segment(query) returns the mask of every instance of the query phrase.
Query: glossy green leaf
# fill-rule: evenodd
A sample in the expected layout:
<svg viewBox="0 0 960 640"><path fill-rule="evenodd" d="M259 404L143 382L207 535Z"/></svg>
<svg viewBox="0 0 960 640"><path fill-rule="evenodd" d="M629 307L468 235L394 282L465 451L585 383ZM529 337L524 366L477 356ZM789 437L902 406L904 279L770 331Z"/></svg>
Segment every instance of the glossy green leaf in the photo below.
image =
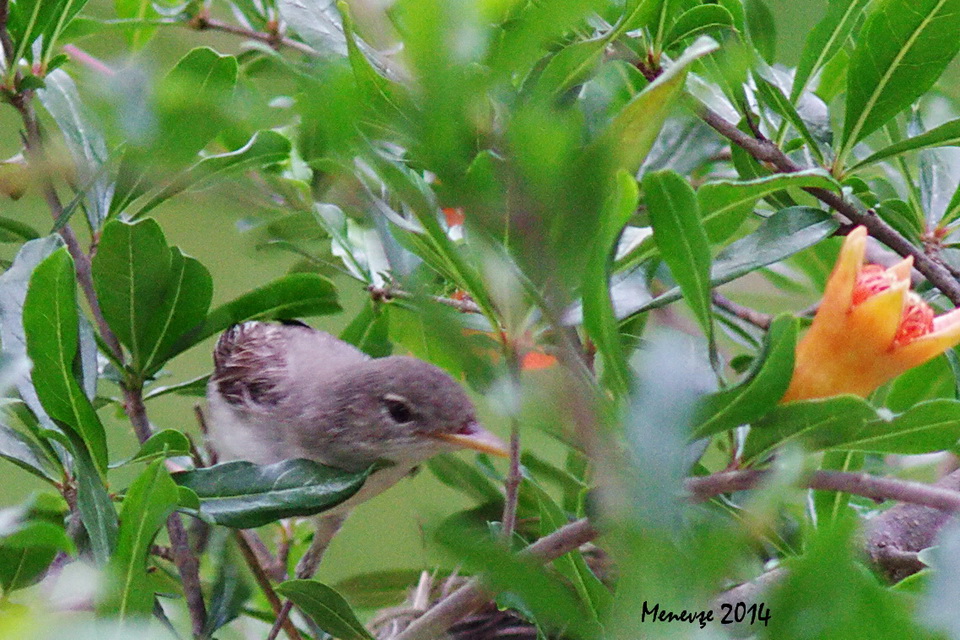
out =
<svg viewBox="0 0 960 640"><path fill-rule="evenodd" d="M791 124L804 141L819 166L825 164L819 143L811 133L806 123L792 103L784 94L776 83L764 77L764 73L756 73L755 78L758 94L767 106Z"/></svg>
<svg viewBox="0 0 960 640"><path fill-rule="evenodd" d="M133 368L143 369L152 344L147 339L157 309L163 305L171 270L171 256L162 230L155 220L149 219L133 224L114 220L105 226L92 266L93 281L103 316L120 342L130 350Z"/></svg>
<svg viewBox="0 0 960 640"><path fill-rule="evenodd" d="M106 436L102 425L93 407L81 388L74 373L74 363L78 347L78 316L75 274L72 260L65 248L56 251L41 262L33 272L23 308L23 324L26 335L27 353L33 363L32 379L41 403L51 418L66 425L80 436L101 473L105 471L107 463Z"/></svg>
<svg viewBox="0 0 960 640"><path fill-rule="evenodd" d="M792 377L797 334L797 320L790 316L780 316L773 323L767 333L761 353L757 357L754 365L741 382L736 385L705 397L698 406L693 439L701 438L748 423L764 415L774 407L786 391Z"/></svg>
<svg viewBox="0 0 960 640"><path fill-rule="evenodd" d="M884 585L863 565L860 551L851 530L856 521L850 517L836 526L819 528L816 533L805 537L804 553L791 562L789 571L764 599L770 617L765 636L779 640L802 640L814 637L829 638L884 640L932 640L945 637L929 631L914 619L914 600L896 593ZM816 608L817 614L813 619L805 613Z"/></svg>
<svg viewBox="0 0 960 640"><path fill-rule="evenodd" d="M538 89L550 95L561 95L568 90L583 82L597 67L603 59L603 52L609 42L609 35L577 42L562 49L551 58L537 80Z"/></svg>
<svg viewBox="0 0 960 640"><path fill-rule="evenodd" d="M62 471L58 470L57 465L50 457L45 450L26 435L6 425L0 424L0 458L7 460L34 475L51 483L62 481Z"/></svg>
<svg viewBox="0 0 960 640"><path fill-rule="evenodd" d="M28 586L40 579L57 552L76 553L73 542L68 538L64 529L62 509L46 510L40 502L39 498L52 496L42 494L22 505L0 510L0 587L5 593Z"/></svg>
<svg viewBox="0 0 960 640"><path fill-rule="evenodd" d="M304 42L319 52L341 56L347 55L346 39L341 19L334 2L330 1L319 2L307 0L277 0L276 5L281 17L300 38Z"/></svg>
<svg viewBox="0 0 960 640"><path fill-rule="evenodd" d="M841 396L834 398L790 403L777 408L755 425L746 442L744 453L745 459L756 460L789 441L801 441L814 450L846 450L890 454L912 454L927 453L949 449L960 440L960 402L945 399L922 402L902 414L895 415L885 410L879 412L863 400L854 396Z"/></svg>
<svg viewBox="0 0 960 640"><path fill-rule="evenodd" d="M108 569L113 578L107 593L98 608L100 612L112 614L122 622L127 622L131 619L148 616L153 609L154 593L151 582L146 579L146 563L152 541L178 503L177 487L164 467L164 460L156 460L141 473L129 488L124 499L117 547Z"/></svg>
<svg viewBox="0 0 960 640"><path fill-rule="evenodd" d="M194 259L183 255L179 248L168 248L163 232L154 220L146 219L132 224L115 220L105 226L98 251L93 262L93 279L104 316L122 344L128 348L134 370L150 375L163 365L179 338L203 322L212 296L212 281L205 267Z"/></svg>
<svg viewBox="0 0 960 640"><path fill-rule="evenodd" d="M763 0L743 0L747 32L754 47L767 63L771 64L775 61L777 37L774 18L772 12Z"/></svg>
<svg viewBox="0 0 960 640"><path fill-rule="evenodd" d="M372 636L357 618L349 604L336 590L315 580L289 580L277 586L277 592L292 601L324 631L333 637L345 640L374 640Z"/></svg>
<svg viewBox="0 0 960 640"><path fill-rule="evenodd" d="M883 0L874 2L857 39L848 72L844 127L836 163L842 164L856 143L875 131L929 90L960 49L960 40L955 36L960 30L960 0Z"/></svg>
<svg viewBox="0 0 960 640"><path fill-rule="evenodd" d="M290 140L282 134L269 130L255 133L248 142L238 149L224 153L208 155L173 179L128 217L134 220L144 215L163 202L188 189L200 189L212 182L232 173L254 169L258 169L282 162L288 158L291 150Z"/></svg>
<svg viewBox="0 0 960 640"><path fill-rule="evenodd" d="M719 286L768 265L781 261L831 236L840 224L831 216L818 209L807 207L796 207L780 211L764 221L756 231L736 241L717 254L713 262L710 278L712 286ZM649 300L641 300L617 309L621 320L631 315L657 308L682 298L681 288L677 287Z"/></svg>
<svg viewBox="0 0 960 640"><path fill-rule="evenodd" d="M578 638L597 637L600 631L596 626L590 624L591 618L582 608L581 604L566 585L530 559L512 553L505 547L491 539L485 531L465 529L454 524L448 524L439 529L436 534L438 542L455 554L467 571L483 573L485 581L496 592L508 592L534 614L537 620L552 623L565 629L563 634Z"/></svg>
<svg viewBox="0 0 960 640"><path fill-rule="evenodd" d="M709 31L720 30L733 27L734 18L726 8L720 5L710 4L702 4L689 9L680 15L673 24L664 39L663 49L667 50L689 38L703 34Z"/></svg>
<svg viewBox="0 0 960 640"><path fill-rule="evenodd" d="M392 351L392 343L389 337L389 307L376 303L371 300L366 303L363 308L339 336L340 339L355 346L372 357L382 357L390 355Z"/></svg>
<svg viewBox="0 0 960 640"><path fill-rule="evenodd" d="M94 557L98 566L105 566L108 562L116 544L119 526L117 513L101 476L84 444L77 435L67 431L67 436L73 458L73 472L77 482L77 507L85 530L89 538Z"/></svg>
<svg viewBox="0 0 960 640"><path fill-rule="evenodd" d="M185 456L190 454L190 442L184 434L174 429L165 429L154 433L142 444L136 454L131 458L121 463L116 463L110 466L114 467L135 462L149 461L160 457Z"/></svg>
<svg viewBox="0 0 960 640"><path fill-rule="evenodd" d="M675 102L681 94L689 67L696 60L718 49L717 42L704 35L691 45L652 82L631 100L615 117L596 144L610 144L616 151L617 165L631 173L635 173L652 147L668 115L672 112Z"/></svg>
<svg viewBox="0 0 960 640"><path fill-rule="evenodd" d="M219 555L217 571L209 601L207 615L207 622L204 629L205 633L209 637L213 637L214 632L223 627L242 614L244 606L252 594L252 590L246 579L246 573L240 561L234 557L231 547L224 545L223 549Z"/></svg>
<svg viewBox="0 0 960 640"><path fill-rule="evenodd" d="M155 308L153 317L146 332L144 346L151 345L146 353L143 363L146 373L150 375L159 370L172 355L180 338L203 322L210 305L213 287L211 277L207 269L199 261L183 254L179 248L174 247L170 249L170 271L162 302Z"/></svg>
<svg viewBox="0 0 960 640"><path fill-rule="evenodd" d="M636 178L624 171L617 173L615 189L600 213L600 228L590 249L590 256L585 269L582 287L583 315L584 327L597 346L604 363L604 376L612 390L622 394L628 392L630 385L630 374L610 294L609 284L613 258L617 248L617 242L625 226L638 207L639 193Z"/></svg>
<svg viewBox="0 0 960 640"><path fill-rule="evenodd" d="M588 605L593 622L599 624L610 608L613 598L611 591L598 579L587 565L580 551L576 549L553 561L553 567L573 585L582 603ZM543 537L552 533L569 522L567 516L546 491L528 479L524 479L525 486L520 490L526 490L534 495L539 506L540 526L539 536Z"/></svg>
<svg viewBox="0 0 960 640"><path fill-rule="evenodd" d="M839 52L851 35L856 24L861 17L870 0L830 0L827 11L822 19L806 38L803 50L798 64L790 94L790 101L795 102L806 89L812 77Z"/></svg>
<svg viewBox="0 0 960 640"><path fill-rule="evenodd" d="M157 26L149 23L150 20L157 20L162 17L151 0L114 0L114 9L118 18L140 22L135 26L131 27L126 33L129 44L132 50L136 51L141 49L148 44L157 30Z"/></svg>
<svg viewBox="0 0 960 640"><path fill-rule="evenodd" d="M330 509L347 500L359 490L372 470L348 472L303 459L295 459L262 466L245 461L233 461L195 470L176 473L173 478L178 484L194 491L200 499L201 513L219 524L235 528L254 528L282 518L313 515Z"/></svg>
<svg viewBox="0 0 960 640"><path fill-rule="evenodd" d="M888 146L874 153L858 162L848 170L852 173L870 165L884 160L888 160L908 152L930 148L950 146L960 146L960 119L955 119L947 122L926 132Z"/></svg>
<svg viewBox="0 0 960 640"><path fill-rule="evenodd" d="M310 273L295 273L280 278L253 290L211 311L201 326L185 335L178 340L170 356L177 354L210 336L225 330L234 324L255 319L290 319L298 317L331 314L341 310L333 283L325 277Z"/></svg>
<svg viewBox="0 0 960 640"><path fill-rule="evenodd" d="M358 607L376 609L398 605L404 601L409 594L410 586L417 583L422 573L419 569L390 569L386 570L367 572L354 575L337 582L333 585L339 593L343 594Z"/></svg>
<svg viewBox="0 0 960 640"><path fill-rule="evenodd" d="M63 136L72 157L80 184L89 184L86 194L86 213L91 228L98 230L108 215L114 191L110 177L101 170L110 160L106 142L84 105L73 80L64 70L57 69L45 77L45 88L37 91L37 96L55 121Z"/></svg>
<svg viewBox="0 0 960 640"><path fill-rule="evenodd" d="M477 469L477 467L452 454L443 454L432 457L427 463L428 469L444 484L467 495L478 504L499 503L503 501L503 497L499 489L490 478Z"/></svg>
<svg viewBox="0 0 960 640"><path fill-rule="evenodd" d="M703 224L711 242L719 242L729 237L753 210L758 200L771 194L789 188L818 188L839 192L841 187L828 173L821 169L809 169L789 174L778 174L746 181L712 181L701 186L697 191L697 199L703 218Z"/></svg>
<svg viewBox="0 0 960 640"><path fill-rule="evenodd" d="M645 200L653 229L654 239L662 256L702 329L712 342L713 329L710 297L711 289L711 253L708 239L703 227L695 192L684 177L672 171L661 171L647 174L642 183Z"/></svg>
<svg viewBox="0 0 960 640"><path fill-rule="evenodd" d="M207 385L210 375L206 374L180 383L165 386L151 387L149 391L145 394L144 399L148 400L165 395L173 393L189 396L205 396Z"/></svg>

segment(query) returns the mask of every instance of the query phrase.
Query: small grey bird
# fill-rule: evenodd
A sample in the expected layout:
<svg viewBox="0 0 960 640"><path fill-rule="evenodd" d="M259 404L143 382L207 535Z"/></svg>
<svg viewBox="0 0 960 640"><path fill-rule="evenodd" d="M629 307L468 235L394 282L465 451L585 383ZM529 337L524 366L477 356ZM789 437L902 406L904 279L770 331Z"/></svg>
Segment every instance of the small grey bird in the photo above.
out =
<svg viewBox="0 0 960 640"><path fill-rule="evenodd" d="M465 448L508 457L508 446L478 423L472 403L460 385L438 367L412 357L396 356L375 359L330 335L300 323L247 322L233 326L220 337L214 352L215 368L208 385L209 435L222 460L241 459L265 465L289 458L306 458L350 471L362 470L380 459L394 464L371 475L359 493L333 511L340 514L391 486L425 460L441 452Z"/></svg>

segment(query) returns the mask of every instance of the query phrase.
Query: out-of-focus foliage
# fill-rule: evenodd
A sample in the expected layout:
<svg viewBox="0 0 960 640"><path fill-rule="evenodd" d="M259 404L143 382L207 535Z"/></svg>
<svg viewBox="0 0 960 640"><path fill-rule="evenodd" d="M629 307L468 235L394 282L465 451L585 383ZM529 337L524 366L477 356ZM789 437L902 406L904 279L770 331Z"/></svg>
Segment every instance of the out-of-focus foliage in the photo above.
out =
<svg viewBox="0 0 960 640"><path fill-rule="evenodd" d="M528 637L960 638L950 601L960 570L947 552L905 587L883 585L856 551L859 529L883 508L862 497L792 488L804 473L819 469L898 474L903 456L955 452L960 433L960 360L953 350L862 398L844 396L782 404L810 301L818 299L849 222L825 201L878 221L904 243L887 243L900 254L915 251L958 279L960 103L944 75L960 50L960 0L831 0L793 67L786 64L766 0L354 0L117 1L110 6L78 0L0 0L0 98L21 129L1 132L19 152L0 163L0 197L36 201L29 222L0 215L0 241L19 248L0 279L1 465L43 481L45 490L0 511L0 637L197 637L265 637L281 595L302 611L292 618L303 637L392 638L466 575L484 575L496 602L450 632L471 639L471 621L494 636L506 626ZM273 521L319 513L349 499L368 477L299 460L269 466L217 461L186 429L154 430L148 418L155 397L202 394L206 377L161 387L180 355L235 323L339 315L345 287L368 297L339 336L374 357L408 352L447 369L520 436L519 478L487 458L436 457L426 467L441 483L462 493L472 506L428 527L427 546L443 554L434 576L384 566L333 585L287 577L309 543L309 524ZM236 193L238 230L197 224L203 232L292 254L297 266L279 280L244 283L245 292L214 309L212 269L168 241L161 212L204 188ZM586 517L603 535L544 566L517 550ZM692 504L683 479L739 470L771 470L766 484ZM193 29L211 41L160 69L144 55L164 30ZM722 590L782 566L788 577L726 611L713 600ZM132 456L117 453L102 424L107 411L127 416ZM84 48L106 38L125 55L103 63ZM951 307L936 285L918 278L917 291L935 308ZM535 430L557 441L554 452L532 451L524 445ZM257 545L232 529L260 527L269 544ZM516 530L504 532L504 510L516 509ZM889 260L891 251L876 243L870 259ZM685 611L683 622L656 617ZM956 547L954 530L940 550Z"/></svg>

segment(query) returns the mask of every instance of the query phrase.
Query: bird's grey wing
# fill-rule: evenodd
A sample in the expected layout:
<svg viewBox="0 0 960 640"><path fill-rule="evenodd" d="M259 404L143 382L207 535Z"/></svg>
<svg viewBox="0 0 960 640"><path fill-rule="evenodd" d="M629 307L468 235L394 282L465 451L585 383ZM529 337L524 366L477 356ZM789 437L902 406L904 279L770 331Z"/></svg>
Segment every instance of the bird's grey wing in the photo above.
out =
<svg viewBox="0 0 960 640"><path fill-rule="evenodd" d="M214 371L209 384L227 403L236 407L246 407L252 404L268 407L277 405L282 399L282 381L285 377L286 363L282 326L258 322L249 322L233 326L220 336L214 351Z"/></svg>
<svg viewBox="0 0 960 640"><path fill-rule="evenodd" d="M323 383L324 379L366 360L367 356L360 351L326 333L302 324L282 324L258 322L246 322L232 327L221 336L214 350L215 367L210 383L226 402L238 408L276 410L295 395L300 387Z"/></svg>

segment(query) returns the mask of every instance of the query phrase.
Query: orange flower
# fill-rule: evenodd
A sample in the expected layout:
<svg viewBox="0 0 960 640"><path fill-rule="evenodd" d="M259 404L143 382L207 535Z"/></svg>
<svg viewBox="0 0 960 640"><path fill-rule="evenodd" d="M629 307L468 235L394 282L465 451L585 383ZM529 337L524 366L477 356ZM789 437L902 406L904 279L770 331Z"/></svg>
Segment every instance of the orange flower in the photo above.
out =
<svg viewBox="0 0 960 640"><path fill-rule="evenodd" d="M938 317L920 297L910 290L911 257L889 268L863 264L867 238L867 229L860 225L847 236L810 329L798 344L793 379L781 402L824 397L847 393L864 396L900 374L929 360L960 343L960 308Z"/></svg>

